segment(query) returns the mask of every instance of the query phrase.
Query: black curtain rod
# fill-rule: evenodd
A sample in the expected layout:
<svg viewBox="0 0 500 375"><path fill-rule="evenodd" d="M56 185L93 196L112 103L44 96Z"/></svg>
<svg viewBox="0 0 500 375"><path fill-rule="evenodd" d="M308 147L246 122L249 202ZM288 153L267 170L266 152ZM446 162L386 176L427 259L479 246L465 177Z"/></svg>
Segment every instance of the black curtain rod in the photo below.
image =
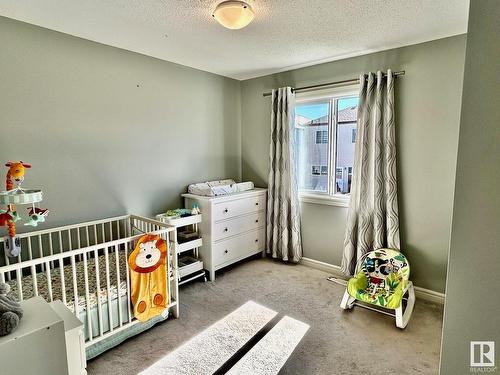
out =
<svg viewBox="0 0 500 375"><path fill-rule="evenodd" d="M319 89L330 86L338 85L349 84L359 83L359 78L354 78L352 79L351 79L339 81L327 83L308 86L301 87L297 88L292 88L293 93L294 92L307 91L311 91ZM393 73L395 77L404 75L406 71L397 71ZM271 92L267 92L262 95L265 97L271 96L272 94ZM383 76L386 76L385 72Z"/></svg>

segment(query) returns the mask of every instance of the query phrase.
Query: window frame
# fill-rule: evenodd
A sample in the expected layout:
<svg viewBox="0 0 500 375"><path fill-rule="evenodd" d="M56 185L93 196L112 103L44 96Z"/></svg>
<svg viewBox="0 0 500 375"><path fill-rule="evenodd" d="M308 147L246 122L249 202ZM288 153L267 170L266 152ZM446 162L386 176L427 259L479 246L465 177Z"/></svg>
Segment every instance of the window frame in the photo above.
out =
<svg viewBox="0 0 500 375"><path fill-rule="evenodd" d="M318 144L328 144L328 131L322 130L316 130L316 136L315 143ZM323 136L325 132L327 136L326 138L326 142L322 142L324 141L324 137ZM321 142L318 142L318 134L319 136L319 141Z"/></svg>
<svg viewBox="0 0 500 375"><path fill-rule="evenodd" d="M307 92L297 93L295 98L296 106L306 104L330 102L329 122L328 127L328 157L329 165L327 166L328 172L328 190L325 192L309 190L299 190L299 200L302 202L317 204L323 204L344 207L348 207L350 198L350 194L343 194L335 193L336 157L337 129L338 125L337 120L337 106L338 100L347 97L359 96L359 85L349 85L347 86L337 87Z"/></svg>

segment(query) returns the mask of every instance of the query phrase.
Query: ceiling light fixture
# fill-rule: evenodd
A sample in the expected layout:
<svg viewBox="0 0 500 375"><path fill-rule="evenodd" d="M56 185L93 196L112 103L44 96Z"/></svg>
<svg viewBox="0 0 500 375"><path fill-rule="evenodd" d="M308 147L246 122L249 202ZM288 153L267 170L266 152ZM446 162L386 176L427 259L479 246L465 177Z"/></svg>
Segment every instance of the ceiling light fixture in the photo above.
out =
<svg viewBox="0 0 500 375"><path fill-rule="evenodd" d="M254 17L254 13L250 5L242 1L225 1L218 4L212 15L221 25L229 29L240 29L248 25L252 21Z"/></svg>

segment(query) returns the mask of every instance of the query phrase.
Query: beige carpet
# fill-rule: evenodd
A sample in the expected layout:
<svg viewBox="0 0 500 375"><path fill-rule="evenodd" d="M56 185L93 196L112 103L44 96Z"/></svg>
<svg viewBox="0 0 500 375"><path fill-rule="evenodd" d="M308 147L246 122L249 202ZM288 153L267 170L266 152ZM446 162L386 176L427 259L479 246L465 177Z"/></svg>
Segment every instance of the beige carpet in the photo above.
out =
<svg viewBox="0 0 500 375"><path fill-rule="evenodd" d="M135 374L148 367L187 340L240 306L248 300L253 300L278 312L282 315L288 315L306 323L311 327L279 374L438 374L442 316L442 307L417 300L412 319L404 331L396 328L391 317L356 307L351 311L342 311L339 306L344 288L339 285L326 281L327 273L300 265L288 265L265 259L245 261L219 273L214 283L195 282L181 287L181 300L180 319L166 321L135 337L89 362L88 375L106 374L121 375Z"/></svg>

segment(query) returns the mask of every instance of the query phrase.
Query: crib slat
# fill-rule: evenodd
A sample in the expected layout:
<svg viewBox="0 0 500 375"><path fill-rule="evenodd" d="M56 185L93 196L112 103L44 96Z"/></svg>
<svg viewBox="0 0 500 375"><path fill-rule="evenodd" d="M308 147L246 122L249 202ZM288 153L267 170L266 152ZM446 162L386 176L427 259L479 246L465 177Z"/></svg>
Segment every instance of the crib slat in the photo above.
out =
<svg viewBox="0 0 500 375"><path fill-rule="evenodd" d="M52 235L51 233L47 234L49 235L49 251L50 255L53 255L54 254L53 249L53 244Z"/></svg>
<svg viewBox="0 0 500 375"><path fill-rule="evenodd" d="M113 325L112 312L111 297L110 282L109 261L108 251L108 247L105 247L104 250L105 267L106 277L106 288L107 294L108 312L109 326L111 333L114 329Z"/></svg>
<svg viewBox="0 0 500 375"><path fill-rule="evenodd" d="M28 245L28 250L29 260L30 260L34 259L32 257L32 245L31 241L32 237L28 237L27 239ZM21 262L22 261L21 258L21 254L19 257L19 261Z"/></svg>
<svg viewBox="0 0 500 375"><path fill-rule="evenodd" d="M168 280L167 284L168 300L168 304L170 304L172 299L171 288L171 281L170 277L171 269L171 258L170 254L171 254L169 241L169 237L168 233L165 234L161 237L165 240L166 244L167 252L167 280ZM164 238L162 237L164 236L166 237Z"/></svg>
<svg viewBox="0 0 500 375"><path fill-rule="evenodd" d="M126 278L127 286L127 293L128 299L127 297L128 308L128 312L129 324L132 320L132 316L133 312L130 301L131 299L130 279L129 277ZM129 268L127 259L128 257L128 253L127 249L128 247L128 243L125 247L125 259L126 275L129 275ZM132 245L133 247L133 242Z"/></svg>
<svg viewBox="0 0 500 375"><path fill-rule="evenodd" d="M81 247L80 229L81 228L76 228L77 236L77 244L79 250ZM80 255L80 262L82 258Z"/></svg>
<svg viewBox="0 0 500 375"><path fill-rule="evenodd" d="M98 242L97 231L97 225L92 226L94 227L94 241L95 241L94 245L96 245L99 241Z"/></svg>
<svg viewBox="0 0 500 375"><path fill-rule="evenodd" d="M5 243L3 248L4 254L5 264L8 265L10 264L10 261L5 250ZM7 274L7 280L10 281L11 279L11 274L9 271Z"/></svg>
<svg viewBox="0 0 500 375"><path fill-rule="evenodd" d="M40 258L43 258L44 256L43 248L42 239L41 235L38 235L38 240L39 252Z"/></svg>
<svg viewBox="0 0 500 375"><path fill-rule="evenodd" d="M16 269L16 277L18 293L18 297L19 301L22 301L23 299L22 280L22 276L21 269Z"/></svg>
<svg viewBox="0 0 500 375"><path fill-rule="evenodd" d="M52 255L54 254L53 250L53 246L52 233L48 233L49 243L49 251L50 255ZM51 261L50 266L51 264L51 268L55 268L54 263L54 261Z"/></svg>
<svg viewBox="0 0 500 375"><path fill-rule="evenodd" d="M71 257L72 278L73 288L74 308L75 315L78 317L79 313L79 307L78 292L77 281L76 264L75 257L73 254Z"/></svg>
<svg viewBox="0 0 500 375"><path fill-rule="evenodd" d="M32 279L32 283L33 287L34 296L38 296L38 285L37 280L36 265L35 267L34 265L30 267Z"/></svg>
<svg viewBox="0 0 500 375"><path fill-rule="evenodd" d="M119 250L115 244L114 250L115 254L116 273L117 275L117 294L118 308L119 324L121 328L122 324L123 315L122 313L121 298L121 284L120 275L119 254Z"/></svg>
<svg viewBox="0 0 500 375"><path fill-rule="evenodd" d="M63 249L62 235L62 231L59 230L58 233L59 247L60 253L63 253L64 250Z"/></svg>
<svg viewBox="0 0 500 375"><path fill-rule="evenodd" d="M37 236L38 240L38 245L39 257L42 258L44 257L43 247L42 243L42 239L41 235L39 235ZM42 263L40 266L42 272L46 271L45 270L45 263Z"/></svg>
<svg viewBox="0 0 500 375"><path fill-rule="evenodd" d="M95 250L94 251L95 268L96 288L97 305L98 311L98 319L100 336L104 335L103 334L102 308L100 296L101 289L100 284L99 260L99 258L98 249L97 249Z"/></svg>
<svg viewBox="0 0 500 375"><path fill-rule="evenodd" d="M85 252L83 253L84 271L84 279L85 291L86 307L86 311L87 325L88 331L89 341L92 341L93 337L92 324L91 313L90 304L89 283L88 274L87 253Z"/></svg>
<svg viewBox="0 0 500 375"><path fill-rule="evenodd" d="M5 279L4 272L0 272L0 281L1 283L5 283Z"/></svg>
<svg viewBox="0 0 500 375"><path fill-rule="evenodd" d="M132 234L132 224L135 223L135 219L128 218L126 225L127 225L126 230L126 237L130 237Z"/></svg>
<svg viewBox="0 0 500 375"><path fill-rule="evenodd" d="M69 250L73 250L72 242L71 229L69 229L67 230L68 236L68 238Z"/></svg>
<svg viewBox="0 0 500 375"><path fill-rule="evenodd" d="M90 246L90 240L89 231L89 227L87 226L85 227L87 246Z"/></svg>
<svg viewBox="0 0 500 375"><path fill-rule="evenodd" d="M60 260L59 258L60 279L61 284L62 300L65 306L67 303L66 289L65 282L64 262L62 257ZM75 308L75 312L76 314L76 310Z"/></svg>
<svg viewBox="0 0 500 375"><path fill-rule="evenodd" d="M50 302L54 301L53 300L52 284L51 275L51 269L49 263L50 262L45 262L46 270L47 284Z"/></svg>

